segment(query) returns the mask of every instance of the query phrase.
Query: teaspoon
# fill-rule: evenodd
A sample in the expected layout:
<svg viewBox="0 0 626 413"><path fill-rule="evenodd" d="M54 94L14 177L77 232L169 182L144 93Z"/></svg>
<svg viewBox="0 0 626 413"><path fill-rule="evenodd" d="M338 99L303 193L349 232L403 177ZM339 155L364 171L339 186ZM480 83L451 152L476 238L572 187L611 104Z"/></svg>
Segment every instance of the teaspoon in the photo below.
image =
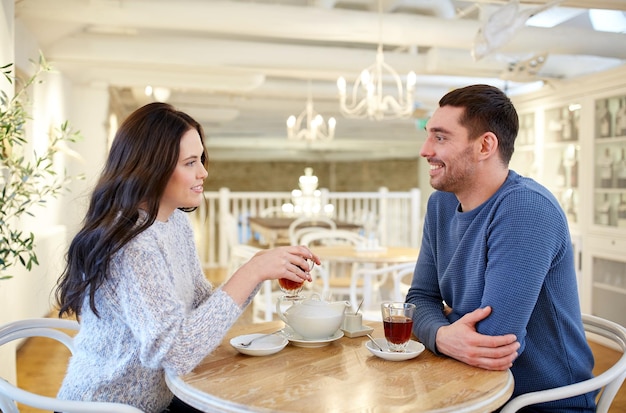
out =
<svg viewBox="0 0 626 413"><path fill-rule="evenodd" d="M367 336L376 347L382 352L384 352L384 350L375 340L370 334L366 334Z"/></svg>

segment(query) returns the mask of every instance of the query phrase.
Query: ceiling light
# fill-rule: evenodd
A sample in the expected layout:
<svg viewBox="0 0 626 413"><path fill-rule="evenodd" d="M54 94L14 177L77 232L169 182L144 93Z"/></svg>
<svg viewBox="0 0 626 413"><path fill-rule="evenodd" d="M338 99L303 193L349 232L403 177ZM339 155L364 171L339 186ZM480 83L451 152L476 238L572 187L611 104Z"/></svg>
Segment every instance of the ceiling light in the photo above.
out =
<svg viewBox="0 0 626 413"><path fill-rule="evenodd" d="M166 102L169 98L171 93L169 89L164 87L153 87L149 85L144 88L144 92L146 96L153 98L157 101L162 102Z"/></svg>
<svg viewBox="0 0 626 413"><path fill-rule="evenodd" d="M309 80L307 102L305 110L297 117L293 115L289 116L286 123L287 127L288 137L291 140L320 141L328 141L333 139L336 125L336 120L332 116L328 120L328 124L326 124L322 116L314 110L311 94L311 85Z"/></svg>
<svg viewBox="0 0 626 413"><path fill-rule="evenodd" d="M589 12L589 17L594 30L607 32L622 33L626 32L626 13L619 10L613 10L591 9Z"/></svg>
<svg viewBox="0 0 626 413"><path fill-rule="evenodd" d="M347 118L367 118L375 120L410 118L414 109L413 94L417 79L415 73L411 71L407 76L406 87L403 87L402 79L392 67L384 61L382 42L379 41L375 63L363 70L352 87L351 100L347 103L347 87L345 78L341 77L337 81L340 97L340 111ZM396 96L385 95L384 81L390 79L395 88ZM379 0L379 36L382 37L382 16L381 1Z"/></svg>

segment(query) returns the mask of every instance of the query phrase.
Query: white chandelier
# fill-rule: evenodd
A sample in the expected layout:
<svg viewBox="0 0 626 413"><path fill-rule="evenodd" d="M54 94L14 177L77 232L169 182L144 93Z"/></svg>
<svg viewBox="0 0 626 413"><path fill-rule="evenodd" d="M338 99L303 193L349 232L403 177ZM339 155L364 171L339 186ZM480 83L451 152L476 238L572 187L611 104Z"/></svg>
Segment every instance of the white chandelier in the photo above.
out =
<svg viewBox="0 0 626 413"><path fill-rule="evenodd" d="M322 116L314 110L311 95L311 87L309 81L307 105L304 111L297 117L290 115L286 122L288 135L289 140L295 140L316 141L316 140L329 141L333 139L336 125L336 121L334 117L330 117L327 125Z"/></svg>
<svg viewBox="0 0 626 413"><path fill-rule="evenodd" d="M413 96L417 77L412 70L407 76L406 85L404 89L400 76L391 66L384 61L382 42L381 40L378 46L375 63L362 71L352 88L350 104L347 100L346 80L342 76L338 79L337 84L340 96L340 111L347 118L368 118L372 120L379 120L409 118L414 110ZM396 97L389 95L384 95L384 80L390 80L395 86ZM381 1L379 0L379 31L382 39L382 10Z"/></svg>
<svg viewBox="0 0 626 413"><path fill-rule="evenodd" d="M306 216L325 215L332 218L334 211L334 206L331 204L326 204L322 206L322 194L318 188L318 177L314 175L312 167L306 167L304 175L300 176L298 183L300 189L295 189L291 191L292 203L284 203L281 208L283 213L287 216Z"/></svg>

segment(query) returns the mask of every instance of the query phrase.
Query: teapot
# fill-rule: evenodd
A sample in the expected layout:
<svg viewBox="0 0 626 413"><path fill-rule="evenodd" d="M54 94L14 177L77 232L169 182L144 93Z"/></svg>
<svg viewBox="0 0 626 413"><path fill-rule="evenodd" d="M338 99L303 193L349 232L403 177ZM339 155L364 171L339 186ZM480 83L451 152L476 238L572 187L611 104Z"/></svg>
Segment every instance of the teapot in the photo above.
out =
<svg viewBox="0 0 626 413"><path fill-rule="evenodd" d="M324 339L330 337L339 329L343 322L345 309L351 305L348 301L327 302L322 300L318 294L314 293L310 298L295 302L283 313L281 307L282 297L277 300L276 307L276 311L279 317L298 334L307 339Z"/></svg>

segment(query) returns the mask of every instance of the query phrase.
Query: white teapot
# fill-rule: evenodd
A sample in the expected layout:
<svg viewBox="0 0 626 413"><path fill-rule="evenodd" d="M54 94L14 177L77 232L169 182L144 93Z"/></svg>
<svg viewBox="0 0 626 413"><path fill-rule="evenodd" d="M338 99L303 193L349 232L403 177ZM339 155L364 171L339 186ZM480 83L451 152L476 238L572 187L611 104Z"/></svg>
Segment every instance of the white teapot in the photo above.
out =
<svg viewBox="0 0 626 413"><path fill-rule="evenodd" d="M307 339L322 339L330 337L339 329L343 322L345 309L349 307L350 303L346 301L328 302L321 300L319 294L313 294L310 299L305 299L300 302L295 302L283 313L281 307L282 297L276 302L276 310L279 317L297 333Z"/></svg>

